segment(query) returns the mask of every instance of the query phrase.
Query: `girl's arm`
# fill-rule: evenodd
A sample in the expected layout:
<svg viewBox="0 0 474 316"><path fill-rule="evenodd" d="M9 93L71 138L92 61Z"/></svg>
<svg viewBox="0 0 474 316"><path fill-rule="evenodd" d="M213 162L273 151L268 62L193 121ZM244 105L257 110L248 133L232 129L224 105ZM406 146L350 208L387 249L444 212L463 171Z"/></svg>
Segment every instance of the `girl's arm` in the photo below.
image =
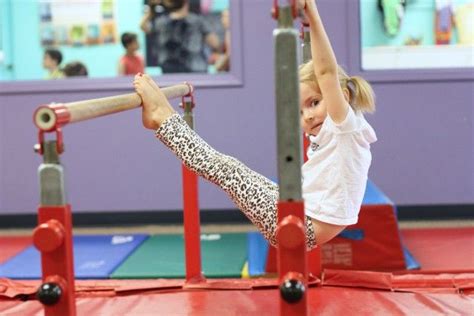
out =
<svg viewBox="0 0 474 316"><path fill-rule="evenodd" d="M346 117L349 107L340 84L338 76L338 65L328 37L326 33L314 0L305 0L305 14L310 26L311 48L314 70L322 95L324 102L327 106L327 110L328 114L335 123L341 123Z"/></svg>
<svg viewBox="0 0 474 316"><path fill-rule="evenodd" d="M143 32L147 34L151 32L152 30L151 25L150 27L150 22L152 18L152 14L151 10L149 6L147 6L147 10L140 22L140 27Z"/></svg>

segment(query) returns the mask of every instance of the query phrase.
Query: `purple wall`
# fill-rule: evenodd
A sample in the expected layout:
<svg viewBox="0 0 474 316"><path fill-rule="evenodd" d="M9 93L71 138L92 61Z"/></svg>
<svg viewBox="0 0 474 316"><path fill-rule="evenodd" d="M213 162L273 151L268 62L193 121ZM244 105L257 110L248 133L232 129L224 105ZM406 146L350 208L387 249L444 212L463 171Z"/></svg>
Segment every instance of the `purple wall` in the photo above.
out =
<svg viewBox="0 0 474 316"><path fill-rule="evenodd" d="M473 99L474 83L471 77L460 80L443 79L441 74L437 79L401 81L399 75L396 79L373 80L378 102L377 114L368 118L377 131L379 140L373 147L374 162L371 171L371 178L398 204L415 204L474 203L474 160ZM66 170L66 184L69 200L75 211L88 211L173 210L182 208L180 164L153 136L152 132L144 130L141 126L139 111L133 111L65 127L66 152L61 157ZM256 170L270 177L276 177L272 31L276 23L268 17L272 1L257 1L243 0L240 32L232 32L237 44L233 49L242 53L242 63L237 62L237 84L227 85L222 81L218 87L202 87L197 90L196 129L216 149L235 156ZM32 123L32 113L38 105L51 102L66 102L126 93L130 92L126 78L96 81L89 80L83 91L71 85L72 80L54 91L49 88L36 87L37 93L28 92L33 86L28 83L22 86L0 84L0 214L17 213L35 213L38 201L37 168L42 158L31 150L38 134ZM354 70L353 50L358 41L349 37L354 27L348 18L347 28L340 24L353 12L349 0L339 1L321 0L320 8L340 63ZM212 185L201 182L201 207L205 209L235 208L225 195Z"/></svg>

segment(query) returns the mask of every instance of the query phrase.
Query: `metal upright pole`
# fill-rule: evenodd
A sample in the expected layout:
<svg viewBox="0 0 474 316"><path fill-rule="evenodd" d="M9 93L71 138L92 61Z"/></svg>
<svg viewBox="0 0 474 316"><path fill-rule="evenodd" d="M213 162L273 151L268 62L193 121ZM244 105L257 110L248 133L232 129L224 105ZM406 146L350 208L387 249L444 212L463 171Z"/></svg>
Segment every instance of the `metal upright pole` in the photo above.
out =
<svg viewBox="0 0 474 316"><path fill-rule="evenodd" d="M321 255L321 249L319 246L308 252L308 271L315 276L320 277L322 272ZM310 33L307 28L309 25L303 22L301 24L301 32L300 36L302 41L303 63L309 62L312 58L311 47ZM307 136L303 134L303 155L305 163L308 159L307 154L307 150L310 144L310 142Z"/></svg>
<svg viewBox="0 0 474 316"><path fill-rule="evenodd" d="M302 46L302 63L306 63L312 59L311 48L310 36L310 32L306 29L308 25L306 23L302 22L301 24L300 37L302 41L301 48ZM307 157L307 149L309 146L309 141L308 139L304 134L303 139L303 153L304 161L306 162L308 158Z"/></svg>
<svg viewBox="0 0 474 316"><path fill-rule="evenodd" d="M292 0L292 6L279 7L275 1L274 13L278 20L278 28L274 31L275 49L275 80L277 115L278 161L279 187L278 218L277 238L278 244L278 267L280 283L280 315L307 315L307 281L306 244L304 204L302 198L301 175L301 135L299 119L299 90L298 67L298 32L293 26L296 9L296 3Z"/></svg>
<svg viewBox="0 0 474 316"><path fill-rule="evenodd" d="M308 25L302 22L301 27L301 38L303 42L302 43L303 59L303 63L305 63L311 60L312 58L311 52L311 48L310 33L306 28Z"/></svg>

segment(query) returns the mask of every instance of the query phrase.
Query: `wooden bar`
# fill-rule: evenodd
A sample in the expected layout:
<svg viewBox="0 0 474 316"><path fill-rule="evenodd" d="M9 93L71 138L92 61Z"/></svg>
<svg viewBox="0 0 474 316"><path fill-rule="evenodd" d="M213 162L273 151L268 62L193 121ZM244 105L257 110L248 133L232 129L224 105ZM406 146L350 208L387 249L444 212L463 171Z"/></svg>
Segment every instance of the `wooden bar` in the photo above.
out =
<svg viewBox="0 0 474 316"><path fill-rule="evenodd" d="M140 96L136 93L132 93L110 97L88 100L64 104L67 109L68 107L71 117L69 123L81 121L98 117L115 113L140 107L142 102ZM189 85L184 84L168 87L161 89L167 98L171 99L184 96L190 93Z"/></svg>
<svg viewBox="0 0 474 316"><path fill-rule="evenodd" d="M61 104L53 104L46 106L39 107L34 114L34 120L37 127L45 131L51 131L58 127L63 126L69 123L77 122L91 119L115 113L140 107L142 102L140 96L136 93L126 94L108 97ZM173 86L162 88L162 91L168 99L172 99L188 95L192 92L192 86L188 84L179 84Z"/></svg>

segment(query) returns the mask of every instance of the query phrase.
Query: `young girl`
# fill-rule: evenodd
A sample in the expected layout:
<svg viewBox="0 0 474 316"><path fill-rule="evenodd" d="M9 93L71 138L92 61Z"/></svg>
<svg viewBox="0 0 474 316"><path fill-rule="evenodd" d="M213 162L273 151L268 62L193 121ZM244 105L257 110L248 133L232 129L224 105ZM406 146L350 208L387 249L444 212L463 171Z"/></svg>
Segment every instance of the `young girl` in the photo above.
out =
<svg viewBox="0 0 474 316"><path fill-rule="evenodd" d="M313 0L303 1L305 14L310 26L313 60L300 67L301 126L312 142L308 152L309 159L303 166L303 197L305 201L307 248L311 249L332 239L348 225L356 223L365 190L368 170L371 162L370 144L376 140L375 133L361 113L374 111L373 92L367 82L357 77L349 77L339 67ZM155 82L148 75L136 75L134 85L143 102L143 125L149 129L156 130L156 136L185 163L188 168L221 187L229 195L239 208L257 227L272 245L276 245L278 188L276 184L250 169L234 158L222 154L213 149L197 135L173 109Z"/></svg>

